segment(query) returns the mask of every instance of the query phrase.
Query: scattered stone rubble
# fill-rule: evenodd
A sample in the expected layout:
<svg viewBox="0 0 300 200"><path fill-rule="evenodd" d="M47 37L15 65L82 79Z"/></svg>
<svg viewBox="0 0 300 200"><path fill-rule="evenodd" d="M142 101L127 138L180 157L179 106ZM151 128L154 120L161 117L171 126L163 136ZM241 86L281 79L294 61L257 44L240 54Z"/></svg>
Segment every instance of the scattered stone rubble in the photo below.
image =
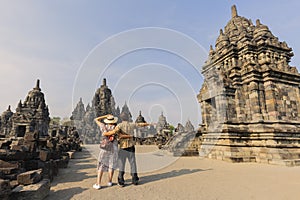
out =
<svg viewBox="0 0 300 200"><path fill-rule="evenodd" d="M197 156L199 155L199 151L200 145L201 144L199 135L198 131L194 131L194 127L190 121L189 119L184 127L181 123L178 123L178 124L173 135L166 141L168 142L161 147L173 153L174 156Z"/></svg>

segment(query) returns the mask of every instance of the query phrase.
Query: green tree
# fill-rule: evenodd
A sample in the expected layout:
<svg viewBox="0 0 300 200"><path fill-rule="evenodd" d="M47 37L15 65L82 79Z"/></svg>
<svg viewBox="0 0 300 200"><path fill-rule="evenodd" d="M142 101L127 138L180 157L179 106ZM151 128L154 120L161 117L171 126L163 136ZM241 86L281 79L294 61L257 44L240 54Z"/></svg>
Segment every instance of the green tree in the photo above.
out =
<svg viewBox="0 0 300 200"><path fill-rule="evenodd" d="M52 117L50 121L51 124L54 125L60 125L60 122L61 118L59 117Z"/></svg>

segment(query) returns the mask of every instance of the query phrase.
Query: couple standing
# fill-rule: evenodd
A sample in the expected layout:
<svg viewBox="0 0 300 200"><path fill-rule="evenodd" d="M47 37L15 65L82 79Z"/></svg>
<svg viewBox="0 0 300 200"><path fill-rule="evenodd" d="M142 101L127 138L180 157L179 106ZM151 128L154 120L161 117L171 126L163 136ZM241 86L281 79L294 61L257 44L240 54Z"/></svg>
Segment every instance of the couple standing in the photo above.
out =
<svg viewBox="0 0 300 200"><path fill-rule="evenodd" d="M147 126L147 123L135 123L129 122L128 116L122 112L120 116L122 122L117 125L118 118L111 115L106 115L95 118L95 121L100 128L103 136L110 141L111 148L104 149L100 148L98 160L97 171L98 169L97 183L92 186L96 189L101 189L101 181L103 173L108 171L109 177L108 187L112 186L112 180L114 171L117 167L119 168L118 183L122 188L125 184L124 176L125 172L125 168L126 158L129 161L131 170L132 182L134 185L138 185L139 178L137 172L135 153L135 143L133 137L134 130L139 126ZM118 142L119 144L119 150L118 147Z"/></svg>

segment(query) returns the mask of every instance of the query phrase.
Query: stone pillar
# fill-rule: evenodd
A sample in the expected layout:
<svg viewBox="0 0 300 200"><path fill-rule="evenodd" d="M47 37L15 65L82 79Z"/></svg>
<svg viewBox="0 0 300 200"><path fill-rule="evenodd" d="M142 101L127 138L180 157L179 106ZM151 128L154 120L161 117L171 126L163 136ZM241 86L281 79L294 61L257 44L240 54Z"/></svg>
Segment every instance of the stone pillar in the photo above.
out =
<svg viewBox="0 0 300 200"><path fill-rule="evenodd" d="M266 101L265 96L264 87L263 83L259 83L258 85L259 99L261 106L260 105L262 118L264 120L269 120L269 119L266 108Z"/></svg>
<svg viewBox="0 0 300 200"><path fill-rule="evenodd" d="M269 117L269 120L274 121L278 120L277 105L275 91L275 87L272 82L273 81L267 81L264 83L265 91L265 96L267 112Z"/></svg>
<svg viewBox="0 0 300 200"><path fill-rule="evenodd" d="M217 122L221 123L225 123L223 122L227 121L227 102L225 94L221 94L223 95L219 95L215 97L216 105L216 112Z"/></svg>
<svg viewBox="0 0 300 200"><path fill-rule="evenodd" d="M259 95L258 84L255 82L251 82L249 86L249 95L251 110L252 120L255 121L260 121L262 120L261 109L260 99Z"/></svg>

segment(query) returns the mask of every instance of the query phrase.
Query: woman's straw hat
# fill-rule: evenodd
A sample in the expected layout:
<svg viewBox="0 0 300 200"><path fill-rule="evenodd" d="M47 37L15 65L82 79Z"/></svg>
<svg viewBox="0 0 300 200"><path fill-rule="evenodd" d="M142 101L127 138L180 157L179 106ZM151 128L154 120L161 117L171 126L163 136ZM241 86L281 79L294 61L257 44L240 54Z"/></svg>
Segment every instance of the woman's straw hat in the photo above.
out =
<svg viewBox="0 0 300 200"><path fill-rule="evenodd" d="M118 119L118 117L113 117L115 116L112 115L108 116L105 120L104 118L104 123L108 124L112 124L117 123Z"/></svg>

